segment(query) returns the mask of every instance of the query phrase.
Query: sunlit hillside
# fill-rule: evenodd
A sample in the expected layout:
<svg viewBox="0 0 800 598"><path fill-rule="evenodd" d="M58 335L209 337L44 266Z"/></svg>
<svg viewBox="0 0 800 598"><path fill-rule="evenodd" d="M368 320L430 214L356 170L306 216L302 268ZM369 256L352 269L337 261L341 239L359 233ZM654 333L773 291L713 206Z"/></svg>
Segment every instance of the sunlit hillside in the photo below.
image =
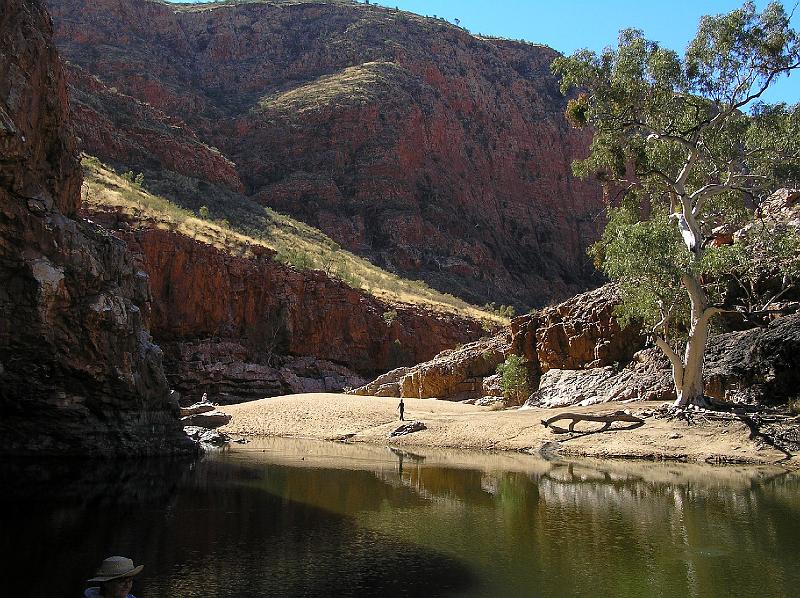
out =
<svg viewBox="0 0 800 598"><path fill-rule="evenodd" d="M263 213L253 215L246 227L235 225L225 219L216 219L205 205L195 212L179 206L165 198L148 192L146 181L131 172L120 174L94 157L84 155L82 161L84 176L82 195L84 203L90 211L114 210L156 227L170 229L238 256L249 256L252 246L262 246L273 250L277 261L299 269L315 269L385 301L392 303L416 305L439 312L452 313L486 322L487 327L507 324L507 318L469 304L448 294L437 292L421 281L407 280L385 271L345 250L317 229L267 208L259 208Z"/></svg>

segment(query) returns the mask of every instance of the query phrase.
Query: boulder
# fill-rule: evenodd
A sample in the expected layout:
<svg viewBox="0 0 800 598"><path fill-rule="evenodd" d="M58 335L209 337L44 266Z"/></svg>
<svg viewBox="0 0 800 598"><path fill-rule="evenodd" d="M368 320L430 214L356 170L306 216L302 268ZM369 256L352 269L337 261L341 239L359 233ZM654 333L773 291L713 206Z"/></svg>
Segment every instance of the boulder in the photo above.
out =
<svg viewBox="0 0 800 598"><path fill-rule="evenodd" d="M190 407L180 407L180 416L181 418L197 414L206 413L210 412L215 410L216 408L213 404L200 402L189 406Z"/></svg>
<svg viewBox="0 0 800 598"><path fill-rule="evenodd" d="M189 438L194 441L203 444L207 444L215 446L220 446L231 442L231 439L228 435L213 429L209 429L204 427L194 426L185 426L184 431Z"/></svg>
<svg viewBox="0 0 800 598"><path fill-rule="evenodd" d="M199 427L209 429L214 429L228 424L232 419L230 415L219 411L210 411L198 413L181 418L181 422L184 426Z"/></svg>
<svg viewBox="0 0 800 598"><path fill-rule="evenodd" d="M625 365L630 362L634 353L643 348L645 339L636 326L622 327L612 313L618 301L615 286L608 284L595 290L580 294L556 306L546 308L538 312L517 318L512 321L512 352L523 357L532 364L534 373L544 373L551 369L565 370Z"/></svg>
<svg viewBox="0 0 800 598"><path fill-rule="evenodd" d="M773 320L767 327L711 336L705 360L704 377L707 395L720 400L733 400L771 405L783 404L800 396L800 313Z"/></svg>

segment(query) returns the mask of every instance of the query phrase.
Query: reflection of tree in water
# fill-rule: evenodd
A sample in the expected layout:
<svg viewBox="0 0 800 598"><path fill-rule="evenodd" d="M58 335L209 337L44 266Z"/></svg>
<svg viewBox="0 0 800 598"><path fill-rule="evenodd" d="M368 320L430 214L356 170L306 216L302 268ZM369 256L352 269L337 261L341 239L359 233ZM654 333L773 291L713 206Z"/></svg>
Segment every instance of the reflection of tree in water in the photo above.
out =
<svg viewBox="0 0 800 598"><path fill-rule="evenodd" d="M446 515L426 517L416 525L426 531L408 530L417 537L439 538L440 542L493 546L495 552L512 549L517 568L529 570L529 582L561 595L591 593L614 595L676 595L707 596L719 591L721 580L745 578L730 595L760 594L778 596L791 595L791 588L800 578L795 574L788 547L800 548L800 479L755 473L749 468L707 468L696 466L652 464L599 465L555 461L536 473L458 469L429 465L417 468L404 467L403 483ZM537 576L535 571L547 571L547 580Z"/></svg>

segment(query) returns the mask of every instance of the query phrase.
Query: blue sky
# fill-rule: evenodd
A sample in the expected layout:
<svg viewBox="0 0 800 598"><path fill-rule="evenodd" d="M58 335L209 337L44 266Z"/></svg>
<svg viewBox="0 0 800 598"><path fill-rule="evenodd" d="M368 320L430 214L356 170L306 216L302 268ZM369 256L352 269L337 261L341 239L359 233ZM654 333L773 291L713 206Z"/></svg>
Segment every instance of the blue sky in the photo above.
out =
<svg viewBox="0 0 800 598"><path fill-rule="evenodd" d="M452 22L459 18L461 26L474 33L518 39L545 44L567 55L582 47L597 51L614 44L619 30L630 27L642 29L647 37L681 53L690 39L694 36L699 19L702 15L724 13L741 6L744 1L706 0L635 1L629 0L372 0L377 4L398 8L419 14L443 17ZM784 77L770 89L765 100L772 102L783 101L793 103L800 101L800 71L788 77ZM795 29L800 28L800 6L792 20ZM793 1L782 3L789 13L795 6ZM767 5L767 0L759 0L754 3L760 9Z"/></svg>

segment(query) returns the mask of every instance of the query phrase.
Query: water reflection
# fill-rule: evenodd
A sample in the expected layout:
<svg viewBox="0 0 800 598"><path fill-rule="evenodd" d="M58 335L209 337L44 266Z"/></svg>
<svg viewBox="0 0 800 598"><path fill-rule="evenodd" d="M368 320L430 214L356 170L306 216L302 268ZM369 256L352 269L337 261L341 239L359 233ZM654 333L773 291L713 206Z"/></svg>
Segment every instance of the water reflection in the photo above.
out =
<svg viewBox="0 0 800 598"><path fill-rule="evenodd" d="M800 580L794 561L800 547L800 478L773 468L718 468L672 464L583 461L546 461L523 454L486 454L272 439L212 455L198 462L72 463L25 462L0 466L0 481L7 490L0 500L0 559L10 565L3 595L80 595L82 583L102 556L123 553L147 565L134 593L141 598L165 596L511 596L751 596L793 596Z"/></svg>

